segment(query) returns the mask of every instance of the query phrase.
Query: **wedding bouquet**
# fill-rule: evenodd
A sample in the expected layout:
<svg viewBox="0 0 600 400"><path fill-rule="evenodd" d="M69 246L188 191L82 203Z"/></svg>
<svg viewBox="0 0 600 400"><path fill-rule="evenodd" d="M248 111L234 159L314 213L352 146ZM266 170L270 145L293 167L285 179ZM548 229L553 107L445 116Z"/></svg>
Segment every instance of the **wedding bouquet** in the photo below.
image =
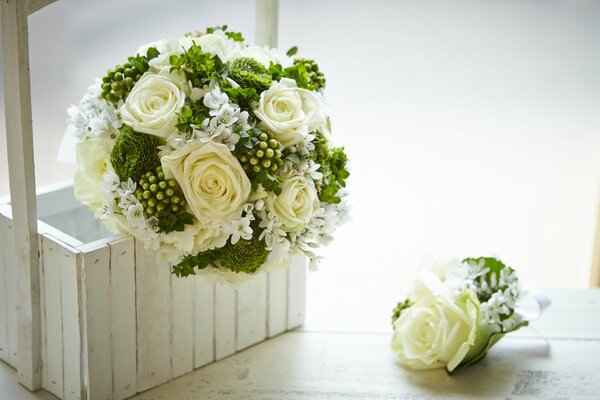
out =
<svg viewBox="0 0 600 400"><path fill-rule="evenodd" d="M424 369L445 368L450 373L457 368L471 365L484 357L492 346L508 333L528 325L528 318L520 309L522 294L515 271L497 259L481 257L476 259L468 258L461 262L455 261L434 265L421 271L405 299L398 304L393 313L392 319L394 330L392 341L392 349L397 354L401 364L414 369Z"/></svg>
<svg viewBox="0 0 600 400"><path fill-rule="evenodd" d="M320 258L312 251L330 241L332 233L345 217L346 180L349 176L344 148L332 147L330 140L330 122L323 109L325 78L314 60L295 57L296 47L284 54L275 49L246 45L241 33L229 32L225 26L188 34L180 38L163 40L145 45L123 64L112 68L87 91L78 105L69 108L68 129L76 136L78 168L74 181L76 197L85 204L114 231L132 234L157 251L158 260L172 264L174 274L181 276L210 271L231 282L252 274L264 266L283 265L292 253L304 253L314 267Z"/></svg>

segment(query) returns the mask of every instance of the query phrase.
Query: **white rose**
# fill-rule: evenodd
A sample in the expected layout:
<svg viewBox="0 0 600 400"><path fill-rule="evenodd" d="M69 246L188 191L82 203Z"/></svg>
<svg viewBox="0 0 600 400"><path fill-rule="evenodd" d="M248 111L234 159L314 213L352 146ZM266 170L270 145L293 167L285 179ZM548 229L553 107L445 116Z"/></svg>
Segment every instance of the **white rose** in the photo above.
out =
<svg viewBox="0 0 600 400"><path fill-rule="evenodd" d="M76 198L81 202L89 206L90 210L94 212L104 204L103 196L105 194L99 189L99 185L103 182L103 177L105 173L112 169L110 161L110 155L114 142L113 140L102 138L89 138L76 145L76 152L78 168L74 177L74 193Z"/></svg>
<svg viewBox="0 0 600 400"><path fill-rule="evenodd" d="M314 93L308 90L296 87L296 83L293 79L282 78L280 82L273 82L270 88L261 94L258 106L254 111L255 115L262 121L262 126L266 127L281 142L284 147L292 146L300 142L312 131L326 125L325 117L320 107L320 101Z"/></svg>
<svg viewBox="0 0 600 400"><path fill-rule="evenodd" d="M295 176L288 179L283 182L282 191L278 196L271 192L265 199L267 210L273 212L282 224L282 229L287 232L300 232L308 225L313 215L319 208L320 204L316 190L313 182L303 176Z"/></svg>
<svg viewBox="0 0 600 400"><path fill-rule="evenodd" d="M293 65L293 60L289 57L278 50L274 48L270 49L266 47L254 46L247 46L242 49L239 53L238 57L247 57L255 59L268 69L272 61L275 64L281 64L284 69Z"/></svg>
<svg viewBox="0 0 600 400"><path fill-rule="evenodd" d="M167 175L175 178L181 187L188 205L198 220L204 225L216 222L227 222L233 219L237 219L241 216L242 208L250 195L251 185L249 180L237 159L231 153L226 145L212 142L203 143L199 141L193 141L167 156L163 157L161 161Z"/></svg>
<svg viewBox="0 0 600 400"><path fill-rule="evenodd" d="M157 73L146 72L135 85L127 97L124 104L119 109L123 123L129 126L138 132L145 133L161 137L165 139L177 131L176 126L178 119L177 115L184 105L186 94L189 88L186 80L178 74Z"/></svg>
<svg viewBox="0 0 600 400"><path fill-rule="evenodd" d="M213 33L200 35L200 37L194 38L195 43L200 46L202 51L218 56L223 62L227 62L238 57L240 50L242 46L241 43L229 38L222 30L215 30Z"/></svg>
<svg viewBox="0 0 600 400"><path fill-rule="evenodd" d="M476 346L479 310L480 304L475 294L469 290L465 290L456 300L440 295L432 294L423 298L410 307L403 310L394 324L394 335L392 339L392 348L399 358L401 364L416 369L430 369L446 367L449 372L453 371L465 358L472 347Z"/></svg>

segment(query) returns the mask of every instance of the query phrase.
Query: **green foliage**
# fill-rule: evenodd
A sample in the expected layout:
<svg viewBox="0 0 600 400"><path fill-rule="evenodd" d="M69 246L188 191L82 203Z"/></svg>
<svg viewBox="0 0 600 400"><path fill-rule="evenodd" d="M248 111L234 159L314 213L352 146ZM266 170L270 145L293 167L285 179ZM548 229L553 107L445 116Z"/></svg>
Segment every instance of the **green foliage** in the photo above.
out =
<svg viewBox="0 0 600 400"><path fill-rule="evenodd" d="M245 88L240 87L234 88L221 86L222 91L227 94L232 102L239 105L242 109L249 110L253 109L256 102L260 101L260 96L255 88L251 87Z"/></svg>
<svg viewBox="0 0 600 400"><path fill-rule="evenodd" d="M490 269L484 276L489 288L496 288L503 291L507 289L508 285L501 286L493 284L500 281L500 272L507 267L507 272L515 272L512 268L507 266L498 259L491 257L481 257L477 258L467 258L462 261L467 264L477 265L482 262L484 267ZM485 292L478 290L477 295L481 303L488 301L491 295L496 289ZM505 318L509 316L508 314Z"/></svg>
<svg viewBox="0 0 600 400"><path fill-rule="evenodd" d="M298 51L298 47L296 46L292 46L286 53L286 55L290 57L294 56Z"/></svg>
<svg viewBox="0 0 600 400"><path fill-rule="evenodd" d="M220 266L234 272L255 273L265 261L268 255L264 241L258 239L260 233L256 225L253 225L254 233L252 240L239 240L235 245L228 242L224 247L199 253L194 256L187 256L180 264L173 266L172 273L179 277L183 277L195 274L195 269L203 269L212 266Z"/></svg>
<svg viewBox="0 0 600 400"><path fill-rule="evenodd" d="M202 102L198 102L194 103L186 99L186 103L178 114L178 122L175 127L182 133L191 133L193 130L192 125L196 126L200 126L206 118L210 118L208 108L204 106Z"/></svg>
<svg viewBox="0 0 600 400"><path fill-rule="evenodd" d="M399 302L395 308L394 308L392 316L392 325L394 324L396 320L400 317L401 312L412 305L409 300L405 300L404 302Z"/></svg>
<svg viewBox="0 0 600 400"><path fill-rule="evenodd" d="M243 88L254 88L259 93L269 88L272 81L271 75L267 69L255 59L246 57L236 59L229 64L229 76Z"/></svg>
<svg viewBox="0 0 600 400"><path fill-rule="evenodd" d="M252 187L255 191L260 183L266 191L270 191L276 194L276 195L280 195L282 191L282 186L283 182L282 178L278 175L269 172L265 170L256 175L252 182Z"/></svg>
<svg viewBox="0 0 600 400"><path fill-rule="evenodd" d="M189 80L191 81L194 87L202 87L213 78L220 78L224 70L225 65L218 56L203 52L200 46L194 44L186 51L180 55L171 55L169 59L171 66L171 71L177 71L184 72Z"/></svg>
<svg viewBox="0 0 600 400"><path fill-rule="evenodd" d="M157 49L153 47L149 48L145 56L128 57L128 62L122 65L118 65L108 70L106 74L102 79L102 90L101 97L116 106L120 100L125 100L128 95L135 84L148 69L150 60L154 58L158 57L159 53Z"/></svg>
<svg viewBox="0 0 600 400"><path fill-rule="evenodd" d="M315 149L309 154L309 158L320 165L320 171L323 175L322 183L318 185L319 193L319 199L324 202L336 204L340 203L341 199L337 194L340 188L346 187L346 179L351 175L347 169L346 166L348 160L343 147L330 149L328 141L323 134L319 132L315 132L316 138L311 142L315 145Z"/></svg>
<svg viewBox="0 0 600 400"><path fill-rule="evenodd" d="M303 65L308 77L308 86L309 86L316 90L324 88L326 84L326 81L323 73L319 69L319 67L315 60L309 59L295 59L293 64L301 64Z"/></svg>
<svg viewBox="0 0 600 400"><path fill-rule="evenodd" d="M160 163L157 146L160 145L160 139L155 136L136 132L125 124L121 129L121 133L117 139L111 154L110 160L115 172L121 181L126 181L129 177L136 181L144 174L148 171L154 170Z"/></svg>

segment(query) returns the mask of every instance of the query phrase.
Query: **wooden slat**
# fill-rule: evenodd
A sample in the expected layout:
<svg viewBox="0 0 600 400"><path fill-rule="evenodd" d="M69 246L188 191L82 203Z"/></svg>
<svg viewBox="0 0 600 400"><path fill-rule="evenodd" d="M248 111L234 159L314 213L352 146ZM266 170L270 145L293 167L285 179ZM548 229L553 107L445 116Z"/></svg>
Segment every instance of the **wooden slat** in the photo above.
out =
<svg viewBox="0 0 600 400"><path fill-rule="evenodd" d="M137 327L137 390L142 391L168 381L171 377L171 358L170 354L171 346L171 321L170 314L171 308L170 269L168 264L157 264L155 252L144 249L143 241L136 240L135 246L136 250L136 283Z"/></svg>
<svg viewBox="0 0 600 400"><path fill-rule="evenodd" d="M222 284L215 284L215 331L214 335L215 339L215 360L219 360L235 353L236 347L236 291L229 286Z"/></svg>
<svg viewBox="0 0 600 400"><path fill-rule="evenodd" d="M172 378L180 376L193 371L194 367L194 294L193 292L195 287L193 277L181 278L171 275L171 289L172 295L171 308L172 323L171 346L171 352Z"/></svg>
<svg viewBox="0 0 600 400"><path fill-rule="evenodd" d="M111 257L111 299L110 309L112 329L112 367L114 387L113 396L114 400L123 400L137 393L136 339L135 280L135 245L133 237L127 237L120 240L110 243Z"/></svg>
<svg viewBox="0 0 600 400"><path fill-rule="evenodd" d="M238 290L237 299L236 350L239 351L266 339L267 335L267 274L262 272L259 276L248 282Z"/></svg>
<svg viewBox="0 0 600 400"><path fill-rule="evenodd" d="M268 337L272 337L282 333L286 330L287 322L287 288L288 272L287 267L279 270L268 272L268 331L267 333Z"/></svg>
<svg viewBox="0 0 600 400"><path fill-rule="evenodd" d="M43 387L47 390L60 398L63 396L63 364L62 315L60 278L61 266L64 257L62 253L61 245L55 241L50 236L42 235L44 303L45 327L44 329L46 342L43 368L45 369Z"/></svg>
<svg viewBox="0 0 600 400"><path fill-rule="evenodd" d="M111 256L109 246L105 245L94 249L85 249L83 265L84 271L84 307L85 333L87 340L87 366L89 378L87 392L90 400L111 398L113 391L113 385L111 347L110 287L110 262Z"/></svg>
<svg viewBox="0 0 600 400"><path fill-rule="evenodd" d="M271 47L277 47L278 31L278 8L279 0L257 0L256 5L256 37L255 41L257 45L265 45Z"/></svg>
<svg viewBox="0 0 600 400"><path fill-rule="evenodd" d="M3 63L5 115L10 188L11 198L20 200L12 203L15 232L14 247L17 255L18 275L17 287L18 371L19 382L32 391L41 387L40 350L41 341L40 330L39 266L38 253L37 224L31 107L28 35L28 5L26 1L12 0L5 0L0 3Z"/></svg>
<svg viewBox="0 0 600 400"><path fill-rule="evenodd" d="M28 13L31 14L53 3L57 1L58 0L29 0L27 1L28 5Z"/></svg>
<svg viewBox="0 0 600 400"><path fill-rule="evenodd" d="M9 292L14 286L12 276L12 272L9 268L13 267L10 263L8 252L12 250L10 247L3 247L0 257L0 349L0 359L10 364L10 360L11 354L9 342L9 329L14 329L14 340L16 340L16 316L8 314L9 304L14 304L14 300L9 300ZM0 244L9 243L9 240L12 241L10 228L11 220L4 215L0 213Z"/></svg>
<svg viewBox="0 0 600 400"><path fill-rule="evenodd" d="M61 256L60 275L62 327L63 343L63 400L80 400L83 395L83 380L84 376L82 368L82 337L80 318L82 288L81 287L81 257L78 251L64 244L57 248L57 255Z"/></svg>
<svg viewBox="0 0 600 400"><path fill-rule="evenodd" d="M288 268L288 301L287 324L287 328L288 330L296 328L303 325L305 317L306 299L306 289L307 267L306 257L301 255L295 255L290 260L290 265Z"/></svg>
<svg viewBox="0 0 600 400"><path fill-rule="evenodd" d="M194 345L194 368L199 368L214 361L214 334L215 308L214 304L215 296L215 284L209 283L201 276L194 276Z"/></svg>

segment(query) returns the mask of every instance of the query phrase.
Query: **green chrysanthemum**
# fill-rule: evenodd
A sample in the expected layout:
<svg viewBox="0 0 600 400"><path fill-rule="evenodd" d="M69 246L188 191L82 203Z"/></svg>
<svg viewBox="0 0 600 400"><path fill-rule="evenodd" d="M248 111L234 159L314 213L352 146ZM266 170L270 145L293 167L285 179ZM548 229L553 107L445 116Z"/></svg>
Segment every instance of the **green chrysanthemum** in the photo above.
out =
<svg viewBox="0 0 600 400"><path fill-rule="evenodd" d="M234 245L229 243L218 251L218 261L221 266L236 272L252 273L256 272L261 265L266 261L269 252L266 250L264 241L258 239L257 234L250 240L240 240Z"/></svg>
<svg viewBox="0 0 600 400"><path fill-rule="evenodd" d="M130 127L124 126L116 142L110 157L111 163L117 175L121 181L126 181L129 177L136 181L145 173L153 170L161 164L157 152L157 146L161 143L158 137L133 131Z"/></svg>
<svg viewBox="0 0 600 400"><path fill-rule="evenodd" d="M269 72L265 67L253 58L243 57L232 61L229 67L230 77L243 88L255 88L259 93L269 88L271 84L272 80L271 74Z"/></svg>

